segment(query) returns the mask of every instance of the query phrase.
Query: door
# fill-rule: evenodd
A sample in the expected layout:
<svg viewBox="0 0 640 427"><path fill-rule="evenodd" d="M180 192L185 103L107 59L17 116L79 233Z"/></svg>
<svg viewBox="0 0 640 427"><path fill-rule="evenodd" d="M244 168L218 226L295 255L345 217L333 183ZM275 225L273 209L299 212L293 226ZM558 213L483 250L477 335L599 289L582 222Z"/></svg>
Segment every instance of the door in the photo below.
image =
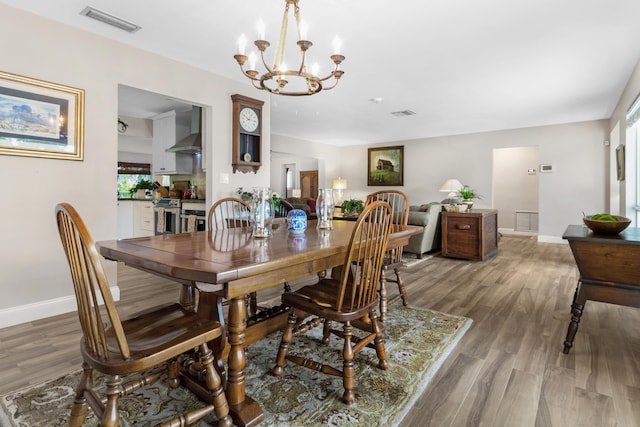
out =
<svg viewBox="0 0 640 427"><path fill-rule="evenodd" d="M300 171L301 197L306 198L317 199L318 181L318 173L317 169L312 171Z"/></svg>

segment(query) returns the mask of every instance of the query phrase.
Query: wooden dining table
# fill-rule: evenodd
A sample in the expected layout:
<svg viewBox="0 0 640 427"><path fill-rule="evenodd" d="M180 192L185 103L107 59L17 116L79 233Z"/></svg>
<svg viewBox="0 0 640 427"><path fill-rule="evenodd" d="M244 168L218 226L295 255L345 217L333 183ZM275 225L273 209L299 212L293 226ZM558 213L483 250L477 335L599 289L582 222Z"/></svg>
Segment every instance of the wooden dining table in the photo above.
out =
<svg viewBox="0 0 640 427"><path fill-rule="evenodd" d="M202 316L220 317L219 298L223 297L229 300L229 309L227 323L228 342L230 347L227 364L228 375L226 393L234 423L240 426L254 426L264 419L264 415L258 403L245 394L245 347L271 333L282 328L286 323L287 312L283 311L256 322L248 323L245 297L251 293L340 266L344 263L351 234L356 222L344 221L334 221L332 230L316 230L316 221L309 221L307 230L301 234L290 233L285 224L274 224L272 236L267 238L254 238L249 230L237 228L97 242L100 252L106 259L124 262L128 266L170 278L181 283L195 283L199 290L198 311ZM393 229L388 244L388 249L404 246L408 243L410 236L421 232L421 227L396 225ZM206 394L198 393L197 386L195 391L202 398L207 398Z"/></svg>

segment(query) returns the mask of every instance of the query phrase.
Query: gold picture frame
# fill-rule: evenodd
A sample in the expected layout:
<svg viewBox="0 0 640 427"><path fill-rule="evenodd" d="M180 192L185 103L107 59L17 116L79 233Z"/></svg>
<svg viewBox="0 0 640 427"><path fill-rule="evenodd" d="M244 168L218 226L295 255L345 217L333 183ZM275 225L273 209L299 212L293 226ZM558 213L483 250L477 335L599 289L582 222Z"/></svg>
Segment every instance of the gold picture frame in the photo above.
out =
<svg viewBox="0 0 640 427"><path fill-rule="evenodd" d="M391 147L368 148L368 166L367 170L368 186L403 186L403 176L404 172L403 157L403 152L404 146L395 146Z"/></svg>
<svg viewBox="0 0 640 427"><path fill-rule="evenodd" d="M83 160L84 150L84 90L50 82L0 71L0 154L74 160Z"/></svg>

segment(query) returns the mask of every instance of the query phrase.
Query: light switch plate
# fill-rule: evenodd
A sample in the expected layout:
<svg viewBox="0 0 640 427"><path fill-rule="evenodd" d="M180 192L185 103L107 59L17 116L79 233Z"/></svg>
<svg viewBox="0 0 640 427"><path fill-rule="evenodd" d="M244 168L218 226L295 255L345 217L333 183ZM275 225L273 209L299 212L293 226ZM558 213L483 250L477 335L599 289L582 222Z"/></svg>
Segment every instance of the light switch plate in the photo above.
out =
<svg viewBox="0 0 640 427"><path fill-rule="evenodd" d="M220 173L220 183L223 184L229 184L229 174L227 173Z"/></svg>

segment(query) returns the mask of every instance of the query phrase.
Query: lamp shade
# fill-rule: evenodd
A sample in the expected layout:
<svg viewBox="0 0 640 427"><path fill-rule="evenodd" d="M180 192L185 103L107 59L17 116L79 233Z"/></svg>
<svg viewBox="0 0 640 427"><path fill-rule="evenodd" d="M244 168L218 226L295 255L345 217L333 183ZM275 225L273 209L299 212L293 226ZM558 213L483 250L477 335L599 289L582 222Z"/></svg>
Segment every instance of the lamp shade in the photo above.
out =
<svg viewBox="0 0 640 427"><path fill-rule="evenodd" d="M297 197L297 198L301 197L301 189L293 189L292 192L292 197Z"/></svg>
<svg viewBox="0 0 640 427"><path fill-rule="evenodd" d="M339 179L334 179L332 185L333 189L339 190L343 190L347 189L347 180L345 179L337 178Z"/></svg>
<svg viewBox="0 0 640 427"><path fill-rule="evenodd" d="M456 192L463 188L463 186L459 180L455 179L447 179L440 189L441 192Z"/></svg>

